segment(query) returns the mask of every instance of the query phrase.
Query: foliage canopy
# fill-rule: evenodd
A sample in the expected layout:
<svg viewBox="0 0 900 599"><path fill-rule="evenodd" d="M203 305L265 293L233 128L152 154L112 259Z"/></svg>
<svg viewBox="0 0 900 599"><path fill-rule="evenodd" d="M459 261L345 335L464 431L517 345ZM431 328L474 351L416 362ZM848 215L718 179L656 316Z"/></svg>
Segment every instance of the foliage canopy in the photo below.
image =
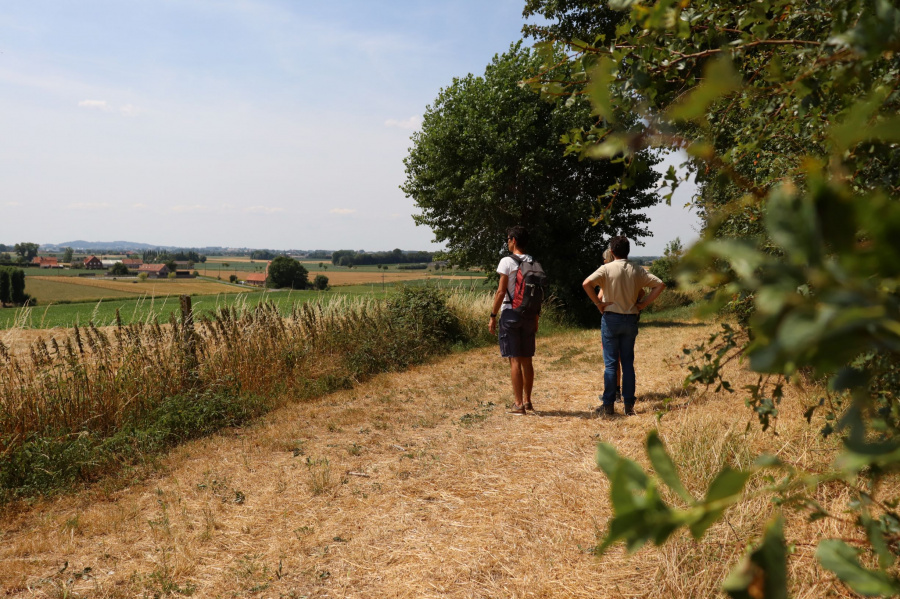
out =
<svg viewBox="0 0 900 599"><path fill-rule="evenodd" d="M878 567L863 567L855 549L839 538L820 542L817 559L857 593L883 596L900 594L900 583L893 568L898 553L900 497L880 497L878 481L900 469L900 240L900 115L900 10L888 0L761 0L750 4L709 0L609 1L609 7L623 11L614 32L577 30L588 12L599 17L609 10L584 1L528 0L525 12L558 20L559 26L537 30L544 70L530 81L533 88L553 97L588 95L599 118L570 144L570 151L597 158L643 151L648 147L685 148L701 184L698 205L706 218L705 237L686 254L684 278L717 290L712 308L742 301L751 307L747 321L752 338L727 327L716 342L699 347L706 363L692 368L690 381L726 386L719 367L729 352L744 353L761 376L746 400L765 428L776 417L785 381L805 372L828 380L828 396L807 415L824 408L828 420L822 434L841 434L845 449L830 473L802 472L773 458L760 457L758 469L777 468L785 477L768 489L777 504L809 512L810 519L840 517L823 511L814 499L818 484L845 484L859 539ZM688 511L669 509L655 494L655 480L607 447L597 461L622 489L643 489L645 502L618 505L605 545L620 539L633 549L648 541L662 543L677 527L694 525L721 517L717 502L691 500ZM787 596L785 536L779 518L774 519L758 547L726 583L726 592L739 598L765 582L765 596ZM672 488L678 479L659 446L647 439L657 476ZM729 498L744 488L740 478L723 471ZM673 189L680 183L673 168L665 178ZM640 521L654 526L638 526L635 509L644 510Z"/></svg>
<svg viewBox="0 0 900 599"><path fill-rule="evenodd" d="M449 260L456 265L480 267L492 274L506 244L505 230L512 225L525 225L532 238L526 250L537 258L551 277L552 291L573 311L594 315L579 285L584 276L602 263L601 255L611 237L619 233L635 238L650 236L643 210L658 201L652 190L658 176L649 167L657 160L644 151L631 159L647 167L629 175L623 160L599 162L580 159L576 154L566 153L561 141L592 123L590 103L577 97L570 102L547 102L519 83L537 72L541 57L516 43L503 55L495 56L482 77L471 75L455 79L426 110L421 130L412 136L413 145L405 162L406 180L402 188L422 212L413 219L431 228L437 241L447 243ZM606 193L612 186L619 190L617 201L600 224L594 222L597 198Z"/></svg>
<svg viewBox="0 0 900 599"><path fill-rule="evenodd" d="M298 261L288 256L281 255L274 258L268 266L268 278L267 282L270 287L279 288L288 288L298 290L306 289L309 285L307 269Z"/></svg>

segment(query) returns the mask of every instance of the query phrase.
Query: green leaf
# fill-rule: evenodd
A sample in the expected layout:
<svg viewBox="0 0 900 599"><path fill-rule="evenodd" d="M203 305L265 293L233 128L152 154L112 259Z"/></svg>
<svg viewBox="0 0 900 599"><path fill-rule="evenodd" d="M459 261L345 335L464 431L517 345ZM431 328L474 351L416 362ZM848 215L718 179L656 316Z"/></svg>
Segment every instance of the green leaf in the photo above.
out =
<svg viewBox="0 0 900 599"><path fill-rule="evenodd" d="M595 460L599 468L601 468L608 478L612 478L619 460L619 456L614 447L610 444L600 442L597 446L595 454Z"/></svg>
<svg viewBox="0 0 900 599"><path fill-rule="evenodd" d="M891 91L886 88L879 88L868 97L853 104L842 121L831 128L831 134L835 147L835 152L839 154L863 141L876 139L886 142L900 141L900 117L895 116L888 118L876 119L877 112L883 108L886 100Z"/></svg>
<svg viewBox="0 0 900 599"><path fill-rule="evenodd" d="M856 550L842 541L835 539L828 539L820 542L816 552L816 556L822 566L833 573L857 593L868 596L892 596L900 593L900 586L896 580L881 571L874 571L866 569L860 564Z"/></svg>
<svg viewBox="0 0 900 599"><path fill-rule="evenodd" d="M609 0L608 5L610 9L617 11L621 11L630 10L634 5L638 4L639 0Z"/></svg>
<svg viewBox="0 0 900 599"><path fill-rule="evenodd" d="M736 72L730 58L724 56L712 61L704 70L704 78L702 83L694 89L680 102L672 106L668 111L669 117L675 121L686 121L699 120L706 115L706 111L712 103L721 97L739 89L741 85L741 78Z"/></svg>
<svg viewBox="0 0 900 599"><path fill-rule="evenodd" d="M755 459L753 464L755 468L783 468L786 466L782 460L771 454L761 454Z"/></svg>
<svg viewBox="0 0 900 599"><path fill-rule="evenodd" d="M708 489L706 497L702 505L702 515L690 525L691 532L695 539L701 538L708 528L718 520L727 508L738 501L742 494L744 486L751 473L733 469L726 466L721 470Z"/></svg>
<svg viewBox="0 0 900 599"><path fill-rule="evenodd" d="M646 444L647 446L647 452L657 476L671 489L676 493L685 501L691 504L695 503L695 500L682 484L675 465L672 461L658 435L657 430L652 430L648 435Z"/></svg>
<svg viewBox="0 0 900 599"><path fill-rule="evenodd" d="M761 543L733 569L723 584L723 588L733 599L752 599L758 597L769 599L787 599L787 550L783 532L783 518L780 513L768 523Z"/></svg>
<svg viewBox="0 0 900 599"><path fill-rule="evenodd" d="M873 551L878 555L879 561L879 566L883 569L891 568L895 561L895 557L888 546L879 521L871 517L867 511L860 516L860 521L866 531L866 533Z"/></svg>
<svg viewBox="0 0 900 599"><path fill-rule="evenodd" d="M604 57L596 67L592 71L589 85L587 90L593 107L592 114L601 116L609 122L615 122L615 116L612 98L610 92L611 85L615 79L615 65L609 57Z"/></svg>
<svg viewBox="0 0 900 599"><path fill-rule="evenodd" d="M702 250L714 256L727 260L738 276L745 279L753 279L756 275L756 270L767 261L766 255L758 250L749 242L734 240L719 239L704 243L702 248L697 248L697 252Z"/></svg>
<svg viewBox="0 0 900 599"><path fill-rule="evenodd" d="M644 521L643 513L638 512L632 512L622 515L617 515L610 524L608 531L603 541L594 551L597 556L601 555L611 546L620 540L633 538L633 532L639 529L642 525ZM636 550L649 539L645 538L643 542L633 539L627 543L629 547L634 546Z"/></svg>
<svg viewBox="0 0 900 599"><path fill-rule="evenodd" d="M646 507L645 497L651 490L653 484L638 464L629 459L620 457L610 480L611 484L611 499L615 513L622 513Z"/></svg>

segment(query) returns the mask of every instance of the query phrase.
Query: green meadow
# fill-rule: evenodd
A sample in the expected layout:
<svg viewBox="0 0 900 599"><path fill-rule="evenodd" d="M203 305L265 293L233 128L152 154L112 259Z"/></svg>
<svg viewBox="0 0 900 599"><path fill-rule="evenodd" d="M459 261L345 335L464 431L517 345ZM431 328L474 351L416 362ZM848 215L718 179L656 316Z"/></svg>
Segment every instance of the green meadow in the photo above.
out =
<svg viewBox="0 0 900 599"><path fill-rule="evenodd" d="M142 297L131 299L112 298L95 301L75 301L16 309L8 308L0 310L0 330L15 328L37 329L81 325L92 323L99 327L115 324L117 310L124 324L139 321L167 321L173 313L177 314L180 310L179 298L175 295L161 298ZM402 284L374 284L343 286L326 291L312 291L270 290L236 294L192 295L192 304L196 312L213 312L223 307L240 306L254 306L265 300L274 303L282 314L288 314L294 306L315 300L328 300L351 296L384 297L391 289ZM482 279L463 280L457 279L433 279L427 280L418 280L401 283L408 287L434 287L443 289L488 290Z"/></svg>

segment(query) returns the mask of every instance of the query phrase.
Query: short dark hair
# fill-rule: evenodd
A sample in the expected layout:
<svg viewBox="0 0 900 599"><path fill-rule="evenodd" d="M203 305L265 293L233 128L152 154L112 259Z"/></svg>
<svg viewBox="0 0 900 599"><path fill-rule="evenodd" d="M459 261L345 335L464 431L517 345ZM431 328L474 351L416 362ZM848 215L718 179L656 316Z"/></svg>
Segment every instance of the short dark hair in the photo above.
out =
<svg viewBox="0 0 900 599"><path fill-rule="evenodd" d="M508 228L506 232L507 236L507 239L515 239L517 247L521 250L526 250L529 242L529 234L525 227L519 225Z"/></svg>
<svg viewBox="0 0 900 599"><path fill-rule="evenodd" d="M627 258L630 252L630 243L626 236L619 236L612 239L610 243L610 249L616 257L622 259Z"/></svg>

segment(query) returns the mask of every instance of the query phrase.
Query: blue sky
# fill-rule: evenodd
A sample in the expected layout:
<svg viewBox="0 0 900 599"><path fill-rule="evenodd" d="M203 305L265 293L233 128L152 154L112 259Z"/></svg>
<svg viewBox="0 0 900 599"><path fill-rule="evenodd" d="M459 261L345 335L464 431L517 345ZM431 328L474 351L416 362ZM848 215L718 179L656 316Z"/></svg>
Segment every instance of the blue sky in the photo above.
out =
<svg viewBox="0 0 900 599"><path fill-rule="evenodd" d="M74 2L31 0L0 4L0 242L58 243L74 239L104 241L119 239L164 245L290 248L438 249L429 230L413 224L414 203L398 189L404 178L402 161L424 109L453 77L482 72L489 60L520 37L522 0L429 2L421 0L305 2L280 0L81 0ZM693 239L694 217L678 207L651 212L654 236L639 253L659 253L672 238Z"/></svg>

